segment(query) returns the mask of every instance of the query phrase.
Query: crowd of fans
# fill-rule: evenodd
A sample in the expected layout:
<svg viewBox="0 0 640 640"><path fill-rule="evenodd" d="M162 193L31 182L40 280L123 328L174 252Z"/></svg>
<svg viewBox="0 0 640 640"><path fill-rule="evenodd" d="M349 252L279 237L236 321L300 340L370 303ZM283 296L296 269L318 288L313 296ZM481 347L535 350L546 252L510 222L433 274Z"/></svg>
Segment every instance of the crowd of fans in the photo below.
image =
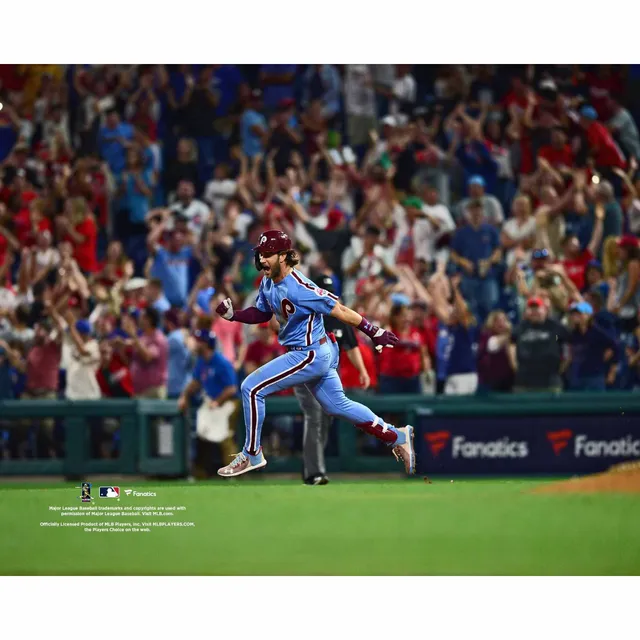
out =
<svg viewBox="0 0 640 640"><path fill-rule="evenodd" d="M635 114L628 109L629 68L606 65L493 66L331 65L130 65L4 65L0 67L0 398L94 399L104 397L179 398L191 378L197 346L195 331L215 331L218 351L232 365L238 380L282 351L270 326L248 327L220 319L212 312L222 298L231 297L236 308L253 304L260 278L250 248L264 229L278 228L292 236L306 275L331 275L337 295L372 321L391 328L402 340L397 348L376 355L362 335L360 344L373 392L469 394L500 391L638 389L640 357L640 141ZM346 389L359 389L362 378L346 358L340 371ZM21 455L28 439L15 437L11 455Z"/></svg>

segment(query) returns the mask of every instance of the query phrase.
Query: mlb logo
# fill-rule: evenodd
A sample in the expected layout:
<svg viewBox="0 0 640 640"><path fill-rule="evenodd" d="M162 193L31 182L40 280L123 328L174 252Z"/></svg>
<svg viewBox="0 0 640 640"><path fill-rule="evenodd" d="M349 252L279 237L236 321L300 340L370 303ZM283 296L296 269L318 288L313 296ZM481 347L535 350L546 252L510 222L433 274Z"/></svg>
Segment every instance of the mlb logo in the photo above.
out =
<svg viewBox="0 0 640 640"><path fill-rule="evenodd" d="M120 487L107 486L109 487L99 487L99 498L120 498Z"/></svg>

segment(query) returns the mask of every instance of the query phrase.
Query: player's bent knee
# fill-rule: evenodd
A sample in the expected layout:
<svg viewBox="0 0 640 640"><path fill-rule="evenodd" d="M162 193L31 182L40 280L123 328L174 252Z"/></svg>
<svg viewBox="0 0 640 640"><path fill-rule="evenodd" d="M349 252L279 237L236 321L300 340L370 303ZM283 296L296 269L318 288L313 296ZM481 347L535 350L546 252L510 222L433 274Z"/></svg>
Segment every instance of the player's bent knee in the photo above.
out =
<svg viewBox="0 0 640 640"><path fill-rule="evenodd" d="M251 376L247 377L241 384L241 392L243 396L249 396L251 392L255 385L253 384L251 380Z"/></svg>

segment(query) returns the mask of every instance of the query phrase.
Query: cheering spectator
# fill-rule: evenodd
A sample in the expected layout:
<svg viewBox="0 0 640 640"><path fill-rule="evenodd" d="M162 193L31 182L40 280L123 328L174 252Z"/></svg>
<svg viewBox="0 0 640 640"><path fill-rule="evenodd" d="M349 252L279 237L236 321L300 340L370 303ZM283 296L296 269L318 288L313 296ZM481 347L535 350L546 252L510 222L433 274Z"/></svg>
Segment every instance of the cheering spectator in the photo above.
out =
<svg viewBox="0 0 640 640"><path fill-rule="evenodd" d="M241 133L242 151L243 155L250 159L254 159L257 156L264 153L264 143L268 135L267 121L260 111L262 107L262 95L260 90L254 90L251 94L251 98L245 110L242 115L240 125Z"/></svg>
<svg viewBox="0 0 640 640"><path fill-rule="evenodd" d="M594 256L600 252L600 248L603 231L603 222L605 215L605 211L603 206L598 206L595 211L596 221L588 247L581 251L578 236L567 234L563 240L563 252L564 256L561 263L568 276L580 292L585 288L585 273L588 264L594 260Z"/></svg>
<svg viewBox="0 0 640 640"><path fill-rule="evenodd" d="M380 243L380 230L370 225L365 231L363 238L352 237L351 245L344 253L342 259L342 267L345 277L343 296L347 302L355 297L357 286L363 284L368 279L372 279L382 275L389 277L395 277L396 273L386 252Z"/></svg>
<svg viewBox="0 0 640 640"><path fill-rule="evenodd" d="M261 65L260 72L260 82L264 95L264 101L266 109L270 111L275 110L282 100L294 99L294 84L297 65L273 64Z"/></svg>
<svg viewBox="0 0 640 640"><path fill-rule="evenodd" d="M393 96L390 105L389 113L396 117L400 116L400 123L405 124L409 115L411 115L417 99L417 84L415 79L411 73L411 65L401 64L396 66L395 80L393 86Z"/></svg>
<svg viewBox="0 0 640 640"><path fill-rule="evenodd" d="M549 317L548 308L541 297L531 297L527 303L527 311L523 320L513 331L511 338L516 347L516 392L535 392L548 391L559 392L562 388L560 370L563 353L563 346L568 343L570 336L568 329L557 321Z"/></svg>
<svg viewBox="0 0 640 640"><path fill-rule="evenodd" d="M471 123L464 116L464 105L460 105L453 115L458 114L459 123L452 128L453 133L450 146L450 155L452 150L463 170L464 180L468 183L472 177L480 177L483 181L482 186L491 194L495 193L497 186L497 175L498 167L482 138L482 132L475 122Z"/></svg>
<svg viewBox="0 0 640 640"><path fill-rule="evenodd" d="M148 249L153 258L151 269L151 276L161 281L166 298L172 306L183 307L187 301L189 290L189 266L194 253L192 247L186 243L185 235L181 230L175 229L170 233L166 248L160 245L159 241L164 232L167 220L170 215L170 210L164 210L162 221L152 229L147 239Z"/></svg>
<svg viewBox="0 0 640 640"><path fill-rule="evenodd" d="M145 167L143 152L137 147L132 147L127 151L125 168L118 179L121 197L121 209L128 214L128 220L133 225L139 225L143 223L150 209L152 193L154 183L152 171Z"/></svg>
<svg viewBox="0 0 640 640"><path fill-rule="evenodd" d="M53 330L50 320L47 318L36 325L33 344L27 353L26 362L26 376L25 389L22 395L22 399L30 400L37 399L44 399L51 400L56 399L59 386L59 375L61 360L61 333ZM53 438L54 423L53 419L47 418L42 421L38 434L38 450L48 457L57 457L59 449ZM20 438L22 445L27 434L23 431Z"/></svg>
<svg viewBox="0 0 640 640"><path fill-rule="evenodd" d="M96 373L100 360L100 353L98 341L93 337L91 324L86 319L76 320L72 311L68 309L64 319L53 307L52 312L52 317L60 334L68 332L66 340L70 343L69 356L66 366L66 378L65 397L70 400L92 400L101 398L101 391L96 377Z"/></svg>
<svg viewBox="0 0 640 640"><path fill-rule="evenodd" d="M187 181L195 185L199 185L197 157L198 157L197 148L193 140L186 138L182 138L177 142L176 157L169 159L166 169L163 173L163 185L167 199L171 200L180 182Z"/></svg>
<svg viewBox="0 0 640 640"><path fill-rule="evenodd" d="M189 229L198 240L201 237L203 229L210 221L210 211L206 204L195 197L195 188L193 183L183 180L178 184L177 195L177 201L169 208L174 217L186 219ZM167 229L174 229L174 220L169 218Z"/></svg>
<svg viewBox="0 0 640 640"><path fill-rule="evenodd" d="M267 321L258 325L255 330L255 340L249 343L247 348L244 366L244 371L248 375L264 364L276 358L284 352L277 340L276 334Z"/></svg>
<svg viewBox="0 0 640 640"><path fill-rule="evenodd" d="M609 332L600 327L594 320L592 306L584 301L570 305L569 323L572 330L570 338L570 362L568 368L569 389L577 391L605 391L607 385L612 385L616 378L618 345Z"/></svg>
<svg viewBox="0 0 640 640"><path fill-rule="evenodd" d="M204 398L197 414L196 464L206 476L213 475L213 469L218 468L229 449L225 444L229 445L233 431L234 420L238 407L238 383L236 373L231 363L216 351L216 336L211 332L196 329L194 336L196 343L197 360L192 372L191 378L178 400L178 409L185 411L192 396L202 389Z"/></svg>
<svg viewBox="0 0 640 640"><path fill-rule="evenodd" d="M608 110L611 115L607 123L607 127L612 134L619 140L623 150L630 159L633 158L640 161L640 135L636 124L629 111L613 98L609 98Z"/></svg>
<svg viewBox="0 0 640 640"><path fill-rule="evenodd" d="M596 169L610 177L614 168L624 168L625 164L625 157L613 138L611 134L603 124L597 120L597 112L593 107L585 105L580 109L580 125L585 131L587 139L588 149L588 155L593 159Z"/></svg>
<svg viewBox="0 0 640 640"><path fill-rule="evenodd" d="M511 343L512 327L505 313L501 311L493 311L489 315L485 323L484 329L480 336L478 348L478 392L510 392L513 388L515 377L515 351Z"/></svg>
<svg viewBox="0 0 640 640"><path fill-rule="evenodd" d="M411 326L411 318L409 308L401 304L396 304L391 308L389 324L390 330L398 336L399 342L394 346L393 353L391 349L384 350L380 353L379 372L379 392L388 394L409 393L417 394L421 393L420 374L431 370L431 361L425 344L419 331Z"/></svg>
<svg viewBox="0 0 640 640"><path fill-rule="evenodd" d="M169 309L164 316L164 328L167 335L168 351L168 375L167 396L170 400L179 398L187 385L193 368L192 356L188 346L188 331L183 325L182 313L175 309Z"/></svg>
<svg viewBox="0 0 640 640"><path fill-rule="evenodd" d="M598 184L593 196L593 201L588 208L588 213L578 232L581 243L584 246L590 242L596 222L597 216L597 211L603 209L603 221L602 242L606 243L608 238L617 237L622 235L624 215L621 207L615 198L613 188L610 182L604 180Z"/></svg>
<svg viewBox="0 0 640 640"><path fill-rule="evenodd" d="M546 161L548 165L563 176L571 176L571 170L574 165L573 151L567 141L567 136L562 128L556 127L551 130L551 139L549 145L543 145L538 152L538 162L542 159Z"/></svg>
<svg viewBox="0 0 640 640"><path fill-rule="evenodd" d="M469 301L471 314L483 321L497 304L499 295L499 288L495 266L500 262L502 256L500 246L499 235L495 227L483 221L483 209L481 201L477 200L471 202L469 208L470 224L458 229L453 237L451 245L451 259L462 270L463 278L461 286L465 299Z"/></svg>
<svg viewBox="0 0 640 640"><path fill-rule="evenodd" d="M531 204L528 196L523 195L514 199L512 207L512 211L513 217L508 220L503 227L500 238L501 244L506 253L506 262L507 266L511 266L514 262L517 254L526 260L530 255L536 236L536 220L531 214ZM516 253L515 249L520 249L520 252Z"/></svg>
<svg viewBox="0 0 640 640"><path fill-rule="evenodd" d="M212 82L213 69L210 65L206 65L199 71L197 83L189 76L183 103L183 121L187 135L195 140L198 150L198 171L199 183L203 185L207 176L211 174L215 160L215 135L214 124L218 102L218 97L213 89Z"/></svg>
<svg viewBox="0 0 640 640"><path fill-rule="evenodd" d="M205 189L204 200L212 207L213 215L222 220L228 202L235 195L237 188L237 182L229 177L229 168L226 164L222 163L216 166L213 175L213 179L208 182Z"/></svg>
<svg viewBox="0 0 640 640"><path fill-rule="evenodd" d="M126 159L126 150L133 139L133 127L128 123L121 123L120 117L115 109L111 109L106 114L105 125L100 128L98 136L98 145L101 157L107 162L112 173L118 175L125 169Z"/></svg>
<svg viewBox="0 0 640 640"><path fill-rule="evenodd" d="M63 236L63 241L68 242L73 246L73 257L81 271L85 274L93 274L97 269L97 226L93 214L89 211L86 200L82 198L75 198L69 201L69 206L66 210L64 215L55 219L59 231Z"/></svg>
<svg viewBox="0 0 640 640"><path fill-rule="evenodd" d="M0 339L0 400L13 400L16 396L17 379L25 370L25 362L23 354L24 350L19 343L12 348L5 340Z"/></svg>
<svg viewBox="0 0 640 640"><path fill-rule="evenodd" d="M157 310L161 314L168 312L171 306L163 291L163 284L161 280L157 278L150 279L146 285L146 297L147 305Z"/></svg>
<svg viewBox="0 0 640 640"><path fill-rule="evenodd" d="M610 311L617 316L621 332L627 334L632 333L638 324L638 315L640 311L640 242L637 237L626 235L617 240L618 258L620 266L618 276L610 290L608 306Z"/></svg>
<svg viewBox="0 0 640 640"><path fill-rule="evenodd" d="M446 264L449 256L448 246L450 242L452 233L455 229L455 223L447 206L440 201L440 195L438 190L434 185L426 184L423 189L424 204L421 209L428 223L423 243L418 243L416 258L441 265Z"/></svg>
<svg viewBox="0 0 640 640"><path fill-rule="evenodd" d="M364 150L369 140L370 132L376 128L376 114L377 116L375 93L373 87L373 77L370 64L351 64L346 66L344 84L345 93L344 97L347 120L347 131L349 144L353 147L359 157L364 156Z"/></svg>
<svg viewBox="0 0 640 640"><path fill-rule="evenodd" d="M468 183L469 197L461 201L457 208L458 212L457 219L469 222L471 217L470 212L470 205L475 202L481 202L484 215L483 220L490 224L498 226L502 224L504 220L504 215L502 207L499 200L493 195L485 193L486 183L483 177L475 175L471 177Z"/></svg>
<svg viewBox="0 0 640 640"><path fill-rule="evenodd" d="M110 398L131 398L134 394L134 388L130 370L128 366L119 356L115 351L111 343L107 340L102 340L99 345L100 351L100 362L96 377L103 397Z"/></svg>
<svg viewBox="0 0 640 640"><path fill-rule="evenodd" d="M338 113L340 106L340 92L341 82L340 77L335 67L329 64L321 64L317 65L310 65L307 69L302 79L303 85L303 90L302 101L305 106L316 100L320 101L322 117L327 120L333 119Z"/></svg>
<svg viewBox="0 0 640 640"><path fill-rule="evenodd" d="M437 390L448 395L471 395L476 392L478 384L477 361L474 346L477 339L477 321L469 309L460 291L460 276L448 280L444 274L437 274L431 279L430 288L433 298L434 311L439 321L436 348L436 362Z"/></svg>
<svg viewBox="0 0 640 640"><path fill-rule="evenodd" d="M30 348L35 336L34 329L30 326L31 312L29 304L25 303L20 303L14 310L11 319L11 324L0 333L0 339L10 344L20 343L27 352Z"/></svg>
<svg viewBox="0 0 640 640"><path fill-rule="evenodd" d="M122 329L128 337L128 343L132 350L130 370L136 397L152 399L165 399L167 395L168 365L168 346L167 339L159 328L160 318L159 312L152 308L145 308L140 315L140 333L138 333L138 327L133 317L129 315L124 316L122 320Z"/></svg>
<svg viewBox="0 0 640 640"><path fill-rule="evenodd" d="M242 326L240 323L232 323L226 322L215 312L210 327L216 334L220 351L233 365L236 371L240 370L244 363L247 351L247 347ZM227 296L222 292L211 298L210 307L213 311Z"/></svg>

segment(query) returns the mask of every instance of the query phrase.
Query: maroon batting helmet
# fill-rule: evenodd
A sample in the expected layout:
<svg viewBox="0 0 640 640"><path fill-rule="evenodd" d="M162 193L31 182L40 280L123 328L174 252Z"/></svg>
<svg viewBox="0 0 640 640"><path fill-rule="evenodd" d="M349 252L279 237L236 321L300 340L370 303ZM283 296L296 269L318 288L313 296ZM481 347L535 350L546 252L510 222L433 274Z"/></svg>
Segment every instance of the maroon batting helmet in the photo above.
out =
<svg viewBox="0 0 640 640"><path fill-rule="evenodd" d="M289 251L292 249L292 245L291 240L287 234L278 230L267 230L261 234L258 244L252 248L256 253L267 254L271 254Z"/></svg>

